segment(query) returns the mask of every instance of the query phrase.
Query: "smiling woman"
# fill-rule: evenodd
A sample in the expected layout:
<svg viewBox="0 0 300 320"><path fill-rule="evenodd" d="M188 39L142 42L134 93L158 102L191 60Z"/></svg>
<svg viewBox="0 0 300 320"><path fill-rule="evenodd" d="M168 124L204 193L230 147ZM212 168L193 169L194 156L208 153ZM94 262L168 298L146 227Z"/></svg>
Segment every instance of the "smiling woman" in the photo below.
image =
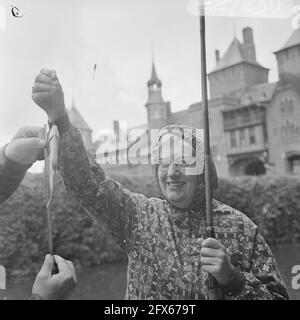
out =
<svg viewBox="0 0 300 320"><path fill-rule="evenodd" d="M169 203L178 208L184 209L189 208L193 208L197 210L201 207L204 208L205 203L204 182L204 157L204 139L203 130L180 125L173 125L163 128L160 132L157 143L153 150L155 157L159 159L158 164L155 165L155 172L159 187L164 197ZM211 162L211 169L213 181L213 193L217 186L217 177L215 167Z"/></svg>
<svg viewBox="0 0 300 320"><path fill-rule="evenodd" d="M179 208L187 208L192 204L197 187L198 176L195 174L189 174L188 169L195 168L197 173L203 172L203 162L195 161L196 150L193 149L192 145L186 142L183 137L179 137L179 141L175 144L172 135L168 134L162 145L160 145L160 163L158 166L157 174L159 186L165 198L173 205ZM196 146L203 145L204 142L200 141ZM161 135L160 140L165 136Z"/></svg>
<svg viewBox="0 0 300 320"><path fill-rule="evenodd" d="M161 163L155 165L155 172L164 199L148 198L141 194L131 192L112 179L108 178L103 170L85 150L79 132L68 123L68 118L59 120L65 124L60 127L61 138L60 151L60 166L63 179L69 193L77 199L90 215L98 221L106 230L110 232L116 241L127 252L128 262L126 299L208 299L208 289L207 282L209 273L217 280L224 299L247 299L251 300L262 299L287 299L288 295L270 248L259 233L255 224L240 212L213 199L214 225L217 239L207 238L206 232L204 180L203 173L190 175L185 171L193 163L186 163L183 157L179 163L181 153L171 144L170 152L160 152L162 137L168 135L181 138L176 140L189 144L185 149L191 153L201 152L201 140L196 139L196 129L185 131L185 127L168 126L161 130L155 150L161 156ZM212 197L217 185L217 176L213 163L211 163L212 181ZM186 136L186 132L193 133ZM200 161L199 168L203 168Z"/></svg>
<svg viewBox="0 0 300 320"><path fill-rule="evenodd" d="M197 176L193 175L187 175L181 171L180 165L170 164L166 169L159 166L158 175L159 185L163 194L168 201L172 204L180 208L185 208L189 206L192 202L196 190L197 184Z"/></svg>
<svg viewBox="0 0 300 320"><path fill-rule="evenodd" d="M160 130L157 143L154 148L155 154L163 162L155 165L156 176L160 165L170 164L166 170L160 170L158 181L165 196L163 200L158 198L148 198L144 195L131 192L115 181L107 177L102 167L95 162L95 157L87 152L78 129L72 127L65 108L62 88L53 70L43 70L43 74L47 74L49 85L55 83L61 90L34 91L33 96L34 102L47 113L49 119L58 126L60 135L59 158L59 166L67 191L76 198L91 216L110 233L128 255L128 270L126 299L208 299L208 274L215 278L224 299L287 299L288 295L270 248L259 233L255 224L242 213L213 199L215 238L208 238L206 224L205 204L206 200L203 173L203 139L198 139L197 132L204 130L180 126L168 126ZM211 201L217 185L217 175L212 160L208 168L211 172ZM184 159L185 154L177 151L181 149L187 152L188 158L194 156L201 161L190 162ZM170 141L169 153L161 152L162 141ZM185 170L194 169L192 175L186 171L178 172L178 166ZM55 104L48 104L48 97Z"/></svg>

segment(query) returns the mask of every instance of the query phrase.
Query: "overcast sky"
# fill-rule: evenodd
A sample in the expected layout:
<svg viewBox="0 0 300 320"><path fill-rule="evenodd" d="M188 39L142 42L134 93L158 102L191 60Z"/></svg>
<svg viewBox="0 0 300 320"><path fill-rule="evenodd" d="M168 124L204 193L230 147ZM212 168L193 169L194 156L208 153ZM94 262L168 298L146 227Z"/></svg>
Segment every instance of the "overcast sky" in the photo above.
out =
<svg viewBox="0 0 300 320"><path fill-rule="evenodd" d="M68 108L74 96L78 109L94 131L105 128L111 128L113 120L127 120L129 127L146 123L146 118L147 82L150 76L153 50L158 74L163 83L163 98L171 102L172 112L184 109L201 99L200 89L199 30L197 18L188 12L189 0L22 0L10 1L0 0L0 6L5 7L7 20L5 31L0 29L0 145L6 143L21 126L29 124L34 125L41 125L46 122L46 117L31 100L31 89L35 77L42 67L48 67L56 69L64 89ZM270 81L277 81L277 69L275 57L272 53L283 45L292 32L291 19L264 19L209 17L207 21L207 39L208 71L215 66L214 50L219 49L223 55L235 35L242 41L241 30L246 26L253 26L258 60L262 65L271 69ZM25 15L21 18L15 18L10 14L11 5L17 6ZM95 80L92 80L94 63L98 65Z"/></svg>

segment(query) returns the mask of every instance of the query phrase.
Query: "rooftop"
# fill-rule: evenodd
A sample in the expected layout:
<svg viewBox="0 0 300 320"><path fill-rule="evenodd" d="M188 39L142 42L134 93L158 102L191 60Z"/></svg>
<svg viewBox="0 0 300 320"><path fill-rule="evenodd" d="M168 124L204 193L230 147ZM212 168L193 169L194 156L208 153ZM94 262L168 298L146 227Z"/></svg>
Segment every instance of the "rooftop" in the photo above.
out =
<svg viewBox="0 0 300 320"><path fill-rule="evenodd" d="M275 52L275 54L282 51L295 46L300 45L300 28L298 28L292 33L290 37L287 41L283 46L282 48Z"/></svg>
<svg viewBox="0 0 300 320"><path fill-rule="evenodd" d="M71 123L75 124L77 127L82 129L91 130L91 129L87 123L81 115L75 106L75 101L73 100L72 102L72 106L70 110L67 110L68 115Z"/></svg>
<svg viewBox="0 0 300 320"><path fill-rule="evenodd" d="M213 73L232 66L242 63L249 63L258 67L266 69L256 61L248 60L244 52L242 43L235 37L224 55L218 62L216 66L210 73Z"/></svg>

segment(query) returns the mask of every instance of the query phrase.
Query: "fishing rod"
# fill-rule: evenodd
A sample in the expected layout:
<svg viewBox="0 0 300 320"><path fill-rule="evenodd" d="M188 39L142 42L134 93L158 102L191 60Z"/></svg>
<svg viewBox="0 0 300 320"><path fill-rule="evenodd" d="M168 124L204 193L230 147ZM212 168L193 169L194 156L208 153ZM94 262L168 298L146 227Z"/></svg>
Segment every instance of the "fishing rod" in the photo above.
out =
<svg viewBox="0 0 300 320"><path fill-rule="evenodd" d="M205 25L205 9L204 0L200 0L199 13L200 37L201 77L202 98L203 114L204 143L205 184L206 213L206 234L208 237L215 238L215 233L214 228L212 207L211 186L211 172L210 168L211 160L210 137L208 105L207 82L206 48ZM222 300L222 295L220 289L219 289L217 280L209 273L208 276L208 296L209 300Z"/></svg>

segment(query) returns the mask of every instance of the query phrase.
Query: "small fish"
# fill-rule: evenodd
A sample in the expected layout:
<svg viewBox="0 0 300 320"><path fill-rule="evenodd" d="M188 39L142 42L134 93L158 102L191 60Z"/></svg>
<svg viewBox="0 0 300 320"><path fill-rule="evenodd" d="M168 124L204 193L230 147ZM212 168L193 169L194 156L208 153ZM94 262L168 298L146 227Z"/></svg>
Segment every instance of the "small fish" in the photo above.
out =
<svg viewBox="0 0 300 320"><path fill-rule="evenodd" d="M46 207L48 230L48 245L49 253L53 255L53 246L52 225L52 221L50 207L51 202L53 194L55 173L57 169L58 160L59 138L59 132L57 126L53 125L49 131L48 129L48 125L45 125L44 129L46 141L47 141L47 145L45 149L45 178L46 200Z"/></svg>
<svg viewBox="0 0 300 320"><path fill-rule="evenodd" d="M47 170L48 168L47 176L49 192L48 195L49 196L47 200L48 200L47 206L49 207L52 199L54 182L54 177L57 170L58 160L59 137L59 133L58 129L56 125L53 125L49 132L48 133L48 157L46 160L48 163Z"/></svg>

